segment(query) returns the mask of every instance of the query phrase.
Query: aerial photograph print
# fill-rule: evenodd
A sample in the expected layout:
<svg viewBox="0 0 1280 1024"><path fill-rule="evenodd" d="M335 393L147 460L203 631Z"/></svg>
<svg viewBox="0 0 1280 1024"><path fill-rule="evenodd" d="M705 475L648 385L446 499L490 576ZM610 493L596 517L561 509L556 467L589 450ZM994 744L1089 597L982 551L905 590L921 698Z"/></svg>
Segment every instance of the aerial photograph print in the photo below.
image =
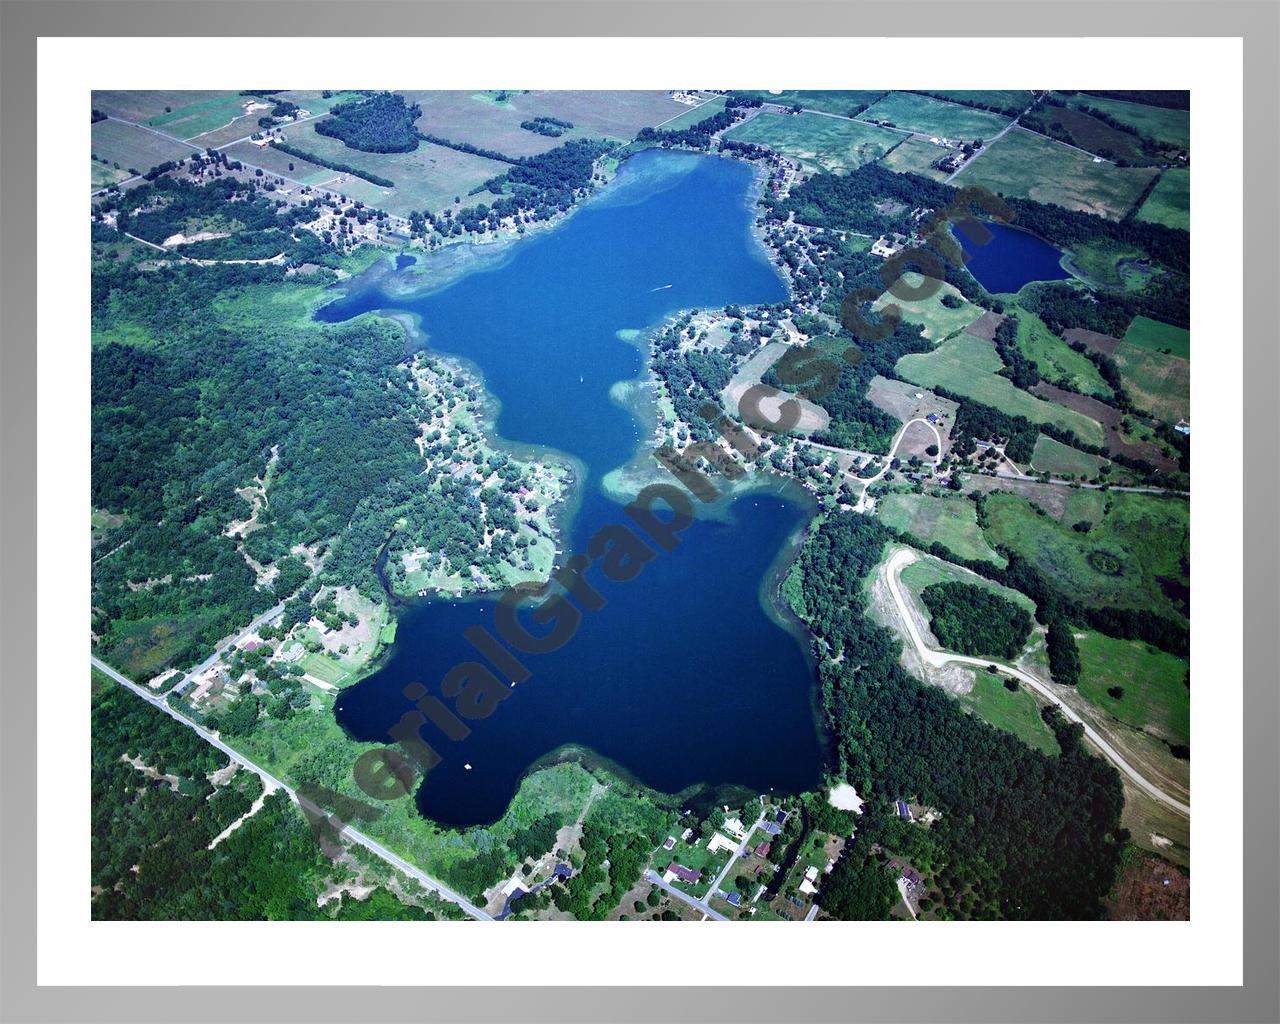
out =
<svg viewBox="0 0 1280 1024"><path fill-rule="evenodd" d="M435 91L336 89L93 91L91 115L91 918L96 921L1173 921L1190 919L1190 93L1163 89Z"/></svg>

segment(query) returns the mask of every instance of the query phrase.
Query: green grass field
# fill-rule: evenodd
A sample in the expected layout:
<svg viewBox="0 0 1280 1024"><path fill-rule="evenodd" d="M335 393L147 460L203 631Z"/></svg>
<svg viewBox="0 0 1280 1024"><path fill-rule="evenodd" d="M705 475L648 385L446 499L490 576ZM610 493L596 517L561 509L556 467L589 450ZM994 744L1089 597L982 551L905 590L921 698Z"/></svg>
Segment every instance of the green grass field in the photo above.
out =
<svg viewBox="0 0 1280 1024"><path fill-rule="evenodd" d="M1156 223L1189 231L1190 170L1174 168L1164 171L1159 181L1136 215L1136 220Z"/></svg>
<svg viewBox="0 0 1280 1024"><path fill-rule="evenodd" d="M1138 315L1128 326L1123 340L1128 343L1155 352L1164 352L1189 361L1190 351L1189 333L1187 329L1167 324Z"/></svg>
<svg viewBox="0 0 1280 1024"><path fill-rule="evenodd" d="M256 118L268 113L272 103L255 97L245 97L233 93L196 101L150 117L145 123L177 138L188 139L210 132L241 119L249 126L243 134L250 134L257 129ZM260 108L251 114L246 113L246 107L251 105Z"/></svg>
<svg viewBox="0 0 1280 1024"><path fill-rule="evenodd" d="M1066 101L1074 107L1087 106L1100 110L1144 135L1161 142L1187 149L1190 141L1189 111L1171 109L1084 94L1077 94Z"/></svg>
<svg viewBox="0 0 1280 1024"><path fill-rule="evenodd" d="M665 123L661 127L665 130L677 131L691 127L695 124L724 110L727 100L727 96L718 96L695 107L686 107L684 111Z"/></svg>
<svg viewBox="0 0 1280 1024"><path fill-rule="evenodd" d="M1172 592L1186 585L1185 565L1189 554L1189 514L1186 500L1115 492L1106 495L1108 510L1087 534L1075 531L1072 524L1041 514L1027 499L1006 493L991 494L984 503L988 518L985 537L994 545L1003 545L1022 555L1071 598L1087 605L1148 609L1177 618L1175 599L1163 590L1162 579Z"/></svg>
<svg viewBox="0 0 1280 1024"><path fill-rule="evenodd" d="M1047 472L1056 477L1072 477L1094 480L1098 477L1100 467L1107 462L1104 458L1080 451L1045 435L1041 434L1036 443L1033 453L1031 464L1032 469L1038 472Z"/></svg>
<svg viewBox="0 0 1280 1024"><path fill-rule="evenodd" d="M766 146L784 155L796 158L806 167L838 173L849 171L880 158L903 137L899 133L854 121L814 113L790 114L771 113L766 111L728 130L724 137L729 140Z"/></svg>
<svg viewBox="0 0 1280 1024"><path fill-rule="evenodd" d="M924 336L936 345L955 334L982 316L984 311L964 298L954 286L940 281L934 281L935 288L927 298L916 300L901 299L886 290L871 307L876 312L889 305L897 305L905 322L922 324ZM917 271L905 271L901 277L902 282L909 288L919 288L926 279ZM961 303L953 309L942 302L944 296L950 296Z"/></svg>
<svg viewBox="0 0 1280 1024"><path fill-rule="evenodd" d="M1096 365L1084 355L1074 350L1060 337L1050 330L1037 315L1020 308L1016 312L1018 323L1016 339L1018 346L1027 357L1037 363L1041 375L1051 381L1066 381L1071 389L1106 400L1113 398L1113 391L1102 378Z"/></svg>
<svg viewBox="0 0 1280 1024"><path fill-rule="evenodd" d="M958 698L962 705L972 710L976 715L995 727L1011 733L1028 745L1052 756L1059 752L1059 745L1052 731L1040 716L1040 707L1031 691L1020 685L1016 692L1006 688L1001 677L980 670L975 672L976 679L972 690Z"/></svg>
<svg viewBox="0 0 1280 1024"><path fill-rule="evenodd" d="M533 90L513 95L506 102L525 112L524 116L551 116L568 121L584 134L627 141L633 138L640 128L659 124L687 110L686 106L674 100L666 90Z"/></svg>
<svg viewBox="0 0 1280 1024"><path fill-rule="evenodd" d="M267 172L285 176L308 185L318 185L325 182L330 182L342 176L341 172L307 161L269 146L259 147L249 141L228 147L225 151L229 159L238 160L264 168Z"/></svg>
<svg viewBox="0 0 1280 1024"><path fill-rule="evenodd" d="M1145 286L1157 272L1146 253L1137 247L1101 240L1095 240L1075 246L1069 258L1071 268L1094 288L1099 287L1112 290L1136 291Z"/></svg>
<svg viewBox="0 0 1280 1024"><path fill-rule="evenodd" d="M925 387L941 386L953 392L1000 409L1012 415L1020 415L1035 423L1051 423L1072 431L1088 444L1102 445L1105 440L1103 428L1098 422L1078 412L1041 399L1015 387L1007 378L997 374L1003 365L993 344L961 332L931 352L905 355L896 363L897 376Z"/></svg>
<svg viewBox="0 0 1280 1024"><path fill-rule="evenodd" d="M988 561L1004 566L1005 560L989 546L976 522L976 510L973 502L960 496L935 497L926 494L889 493L878 501L875 512L888 526L907 532L924 542L938 542L962 558Z"/></svg>
<svg viewBox="0 0 1280 1024"><path fill-rule="evenodd" d="M306 152L369 172L396 182L393 190L360 181L353 181L336 187L342 192L393 214L404 216L415 210L439 210L460 196L466 206L483 201L483 197L468 197L468 192L490 178L505 173L509 168L508 164L424 142L414 152L377 154L347 148L341 141L318 134L313 122L285 128L283 133L289 143Z"/></svg>
<svg viewBox="0 0 1280 1024"><path fill-rule="evenodd" d="M1156 171L1145 168L1122 168L1106 162L1095 163L1089 155L1032 132L1015 127L961 170L954 181L963 185L981 185L1003 195L1028 198L1102 216L1112 220L1120 220L1135 203Z"/></svg>
<svg viewBox="0 0 1280 1024"><path fill-rule="evenodd" d="M1152 733L1174 743L1189 744L1189 689L1185 683L1188 666L1185 660L1159 650L1139 641L1116 639L1089 630L1078 643L1082 666L1078 690L1090 702L1119 721L1138 729ZM1123 695L1117 699L1106 692L1113 687L1122 687Z"/></svg>
<svg viewBox="0 0 1280 1024"><path fill-rule="evenodd" d="M1011 119L1002 115L913 93L892 92L866 110L862 116L869 120L887 120L897 127L925 134L955 139L989 138L1005 127Z"/></svg>
<svg viewBox="0 0 1280 1024"><path fill-rule="evenodd" d="M513 158L539 154L573 139L599 133L584 130L574 118L561 118L575 125L559 137L547 136L521 128L521 123L542 116L556 116L554 112L538 102L532 94L514 93L504 102L495 102L489 93L435 90L431 91L404 91L407 101L419 105L423 111L416 123L417 128L424 133L497 151Z"/></svg>
<svg viewBox="0 0 1280 1024"><path fill-rule="evenodd" d="M933 166L934 162L945 156L950 150L922 139L908 138L883 157L880 162L882 166L899 173L913 173L939 181L945 180L949 173Z"/></svg>
<svg viewBox="0 0 1280 1024"><path fill-rule="evenodd" d="M91 160L91 189L96 190L111 185L128 177L128 171L114 168L109 164L105 164L95 160Z"/></svg>
<svg viewBox="0 0 1280 1024"><path fill-rule="evenodd" d="M1157 418L1171 423L1190 418L1190 368L1187 360L1158 352L1123 341L1115 350L1113 357L1137 407L1150 413Z"/></svg>
<svg viewBox="0 0 1280 1024"><path fill-rule="evenodd" d="M226 97L238 97L236 92L221 90L95 90L92 95L92 107L113 116L136 122L144 122L153 117L164 116L167 107L173 110Z"/></svg>
<svg viewBox="0 0 1280 1024"><path fill-rule="evenodd" d="M168 160L177 160L190 156L195 152L191 147L136 126L112 120L104 120L93 124L91 128L91 154L125 170L134 169L139 173L144 173L153 167Z"/></svg>
<svg viewBox="0 0 1280 1024"><path fill-rule="evenodd" d="M1029 90L1011 89L1007 90L926 90L932 93L962 103L977 103L1019 113L1031 105L1035 98L1035 93Z"/></svg>
<svg viewBox="0 0 1280 1024"><path fill-rule="evenodd" d="M349 672L333 658L322 653L308 653L301 661L300 664L304 672L332 685L336 685L346 678Z"/></svg>

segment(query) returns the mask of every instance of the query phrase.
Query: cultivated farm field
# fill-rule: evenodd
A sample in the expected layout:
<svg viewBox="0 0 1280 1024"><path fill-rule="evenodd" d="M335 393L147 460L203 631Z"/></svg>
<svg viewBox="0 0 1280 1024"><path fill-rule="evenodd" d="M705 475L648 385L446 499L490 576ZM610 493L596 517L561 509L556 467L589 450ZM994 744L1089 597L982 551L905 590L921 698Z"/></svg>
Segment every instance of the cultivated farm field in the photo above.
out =
<svg viewBox="0 0 1280 1024"><path fill-rule="evenodd" d="M1136 406L1167 422L1189 419L1190 369L1188 361L1121 341L1113 355Z"/></svg>
<svg viewBox="0 0 1280 1024"><path fill-rule="evenodd" d="M225 151L229 159L238 160L263 168L266 172L282 176L313 186L334 181L344 176L341 172L305 160L269 146L259 147L246 141L229 147Z"/></svg>
<svg viewBox="0 0 1280 1024"><path fill-rule="evenodd" d="M907 532L923 541L940 543L963 558L988 561L1002 566L1006 562L986 541L976 520L976 506L969 499L959 496L938 497L926 494L894 492L886 495L877 502L876 512L888 526Z"/></svg>
<svg viewBox="0 0 1280 1024"><path fill-rule="evenodd" d="M1009 123L1010 117L914 93L892 92L865 111L861 116L869 120L887 120L897 127L924 134L956 139L990 138Z"/></svg>
<svg viewBox="0 0 1280 1024"><path fill-rule="evenodd" d="M137 122L145 122L151 118L165 115L167 107L171 112L195 104L218 100L222 98L238 98L237 92L218 90L95 90L92 95L92 104L94 108L114 117Z"/></svg>
<svg viewBox="0 0 1280 1024"><path fill-rule="evenodd" d="M520 128L521 123L542 116L556 116L548 107L540 104L534 94L515 93L499 103L491 93L434 90L436 91L405 91L406 102L418 104L423 109L415 125L422 133L495 151L514 158L539 154L573 139L594 134L584 130L571 118L563 118L576 126L557 138Z"/></svg>
<svg viewBox="0 0 1280 1024"><path fill-rule="evenodd" d="M1028 198L1094 214L1113 220L1120 220L1132 207L1157 171L1147 168L1125 168L1106 162L1095 163L1091 156L1049 138L1015 127L962 169L955 180L961 184L981 185L1003 195Z"/></svg>
<svg viewBox="0 0 1280 1024"><path fill-rule="evenodd" d="M952 100L958 103L979 104L985 106L998 108L1013 115L1020 113L1032 104L1036 95L1032 90L1010 89L1008 90L927 90L931 94Z"/></svg>
<svg viewBox="0 0 1280 1024"><path fill-rule="evenodd" d="M1074 448L1042 434L1038 438L1032 455L1031 468L1038 472L1047 472L1056 477L1074 477L1093 480L1098 477L1101 466L1107 463L1105 459Z"/></svg>
<svg viewBox="0 0 1280 1024"><path fill-rule="evenodd" d="M937 344L952 336L983 316L983 311L963 297L955 287L948 283L934 280L932 293L928 297L916 300L900 298L889 291L884 292L871 307L876 313L890 305L897 305L904 321L922 324L924 337ZM916 271L906 271L901 276L901 283L912 289L920 288L926 278ZM953 307L943 303L944 297L957 304Z"/></svg>
<svg viewBox="0 0 1280 1024"><path fill-rule="evenodd" d="M1096 365L1083 354L1074 350L1061 338L1050 330L1038 316L1024 309L1018 309L1016 342L1020 350L1030 359L1037 363L1041 375L1052 380L1065 380L1072 389L1106 400L1113 398L1112 390L1102 378Z"/></svg>
<svg viewBox="0 0 1280 1024"><path fill-rule="evenodd" d="M1189 711L1189 689L1185 682L1188 669L1187 661L1137 640L1116 639L1093 631L1086 631L1078 641L1082 670L1078 687L1080 694L1097 707L1124 724L1152 733L1173 743L1188 745L1190 736ZM1119 697L1107 692L1115 686L1123 691Z"/></svg>
<svg viewBox="0 0 1280 1024"><path fill-rule="evenodd" d="M882 166L899 173L915 173L941 182L948 176L948 172L936 168L932 165L950 152L947 148L931 143L924 139L912 137L902 142L882 158L880 162Z"/></svg>
<svg viewBox="0 0 1280 1024"><path fill-rule="evenodd" d="M1165 352L1183 359L1189 359L1190 351L1190 337L1187 329L1164 323L1142 316L1137 316L1130 323L1123 340L1136 346L1158 352Z"/></svg>
<svg viewBox="0 0 1280 1024"><path fill-rule="evenodd" d="M1188 149L1190 141L1189 111L1159 107L1085 94L1077 94L1067 100L1070 105L1093 107L1128 125L1141 134L1163 143Z"/></svg>
<svg viewBox="0 0 1280 1024"><path fill-rule="evenodd" d="M924 387L941 386L953 392L1000 409L1012 415L1020 415L1035 423L1051 423L1072 431L1088 444L1104 444L1104 430L1098 422L1076 411L1039 398L1015 387L1009 379L998 374L1003 364L993 344L962 332L944 342L932 352L902 356L896 367L897 375Z"/></svg>
<svg viewBox="0 0 1280 1024"><path fill-rule="evenodd" d="M91 154L108 162L118 164L121 169L133 169L140 173L144 173L157 165L169 160L178 160L192 155L195 151L189 146L134 125L108 119L94 123L91 127Z"/></svg>
<svg viewBox="0 0 1280 1024"><path fill-rule="evenodd" d="M1189 231L1190 169L1174 168L1163 172L1161 178L1136 215L1136 219Z"/></svg>
<svg viewBox="0 0 1280 1024"><path fill-rule="evenodd" d="M809 168L842 173L879 159L902 138L900 133L851 120L814 113L784 114L765 111L727 131L724 137L733 141L762 145L796 159Z"/></svg>
<svg viewBox="0 0 1280 1024"><path fill-rule="evenodd" d="M672 99L668 92L659 90L532 90L511 100L536 115L552 116L571 122L586 135L629 141L641 128L655 126L687 110L687 106Z"/></svg>
<svg viewBox="0 0 1280 1024"><path fill-rule="evenodd" d="M347 147L340 141L317 133L312 122L286 128L282 134L289 144L316 156L348 165L395 182L394 189L354 181L338 186L342 192L399 216L407 216L411 211L437 210L452 203L455 197L460 197L465 205L483 200L479 198L467 199L468 193L488 179L505 173L511 165L421 141L415 151L404 153L369 153Z"/></svg>

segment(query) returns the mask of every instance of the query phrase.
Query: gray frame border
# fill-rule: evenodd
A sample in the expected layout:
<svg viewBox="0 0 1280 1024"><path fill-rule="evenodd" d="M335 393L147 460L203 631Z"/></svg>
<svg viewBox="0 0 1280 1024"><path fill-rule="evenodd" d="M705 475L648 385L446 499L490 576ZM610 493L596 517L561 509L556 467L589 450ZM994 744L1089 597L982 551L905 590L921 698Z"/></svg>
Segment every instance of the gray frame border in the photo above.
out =
<svg viewBox="0 0 1280 1024"><path fill-rule="evenodd" d="M5 680L0 692L0 786L4 825L0 858L0 1019L7 1021L289 1021L400 1020L551 1021L737 1020L1208 1021L1273 1022L1280 1018L1280 745L1280 691L1272 646L1280 614L1280 563L1275 526L1280 500L1280 423L1272 413L1280 380L1274 295L1280 279L1277 114L1280 91L1280 7L1272 0L1102 0L948 3L937 0L901 0L859 4L804 0L781 2L697 0L639 3L497 0L364 0L357 8L328 0L205 0L199 3L154 3L141 0L0 0L0 242L4 314L0 364L0 486L2 493L0 632L5 651ZM905 1000L899 987L730 988L465 988L35 987L35 720L35 547L35 438L36 39L41 36L446 36L913 36L925 25L930 36L1136 36L1223 36L1244 38L1245 124L1259 127L1245 136L1244 465L1244 664L1244 986L1232 988L915 988Z"/></svg>

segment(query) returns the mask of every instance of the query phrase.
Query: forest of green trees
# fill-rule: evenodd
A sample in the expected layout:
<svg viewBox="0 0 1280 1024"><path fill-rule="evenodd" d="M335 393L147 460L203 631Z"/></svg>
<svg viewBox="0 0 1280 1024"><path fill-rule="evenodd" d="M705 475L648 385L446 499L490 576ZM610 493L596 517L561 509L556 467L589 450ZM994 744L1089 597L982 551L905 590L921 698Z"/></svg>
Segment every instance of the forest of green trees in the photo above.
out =
<svg viewBox="0 0 1280 1024"><path fill-rule="evenodd" d="M1032 619L1025 609L983 587L959 582L945 582L925 587L920 596L930 614L930 628L943 647L966 655L991 657L1011 661L1017 658L1031 631Z"/></svg>
<svg viewBox="0 0 1280 1024"><path fill-rule="evenodd" d="M808 623L828 656L820 664L823 704L837 745L840 768L868 802L857 842L905 843L886 810L889 800L912 799L940 809L944 816L928 828L911 832L912 861L922 865L942 893L943 909L955 917L1024 919L1093 918L1102 914L1102 901L1113 882L1125 834L1118 824L1123 797L1119 776L1111 766L1085 752L1077 728L1057 719L1051 722L1063 750L1048 756L970 715L942 690L917 681L898 665L899 641L867 617L862 581L879 560L889 533L877 520L851 513L829 517L812 533L800 556Z"/></svg>
<svg viewBox="0 0 1280 1024"><path fill-rule="evenodd" d="M420 141L415 124L422 110L417 104L407 104L404 97L396 93L384 92L332 107L330 116L314 122L317 133L341 140L349 148L375 153L408 152L416 149Z"/></svg>
<svg viewBox="0 0 1280 1024"><path fill-rule="evenodd" d="M428 920L436 916L379 888L363 903L345 894L320 908L316 898L328 884L353 878L356 870L330 862L323 854L301 812L280 792L269 796L259 810L211 850L206 847L226 827L249 810L263 790L258 775L242 770L216 789L206 775L226 767L229 759L192 732L115 683L96 682L92 704L92 827L91 851L92 913L94 920L347 920L376 919Z"/></svg>

